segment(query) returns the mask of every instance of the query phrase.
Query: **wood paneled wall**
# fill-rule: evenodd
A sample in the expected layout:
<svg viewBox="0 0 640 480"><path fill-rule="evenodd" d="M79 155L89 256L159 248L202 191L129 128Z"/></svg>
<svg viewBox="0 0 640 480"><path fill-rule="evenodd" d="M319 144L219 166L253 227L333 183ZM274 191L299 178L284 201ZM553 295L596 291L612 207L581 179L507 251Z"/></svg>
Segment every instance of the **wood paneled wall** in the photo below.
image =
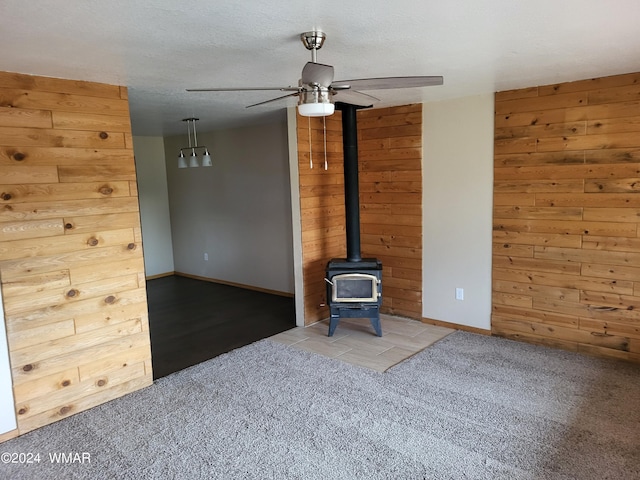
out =
<svg viewBox="0 0 640 480"><path fill-rule="evenodd" d="M493 293L492 333L499 335L591 354L640 362L640 74L630 74L496 93L495 122Z"/></svg>
<svg viewBox="0 0 640 480"><path fill-rule="evenodd" d="M332 258L346 257L346 247L343 156L341 112L337 111L332 116L321 118L302 117L298 115L297 122L298 160L301 216L305 318L305 326L326 318L330 315L326 304L325 270L327 262ZM326 126L326 149L324 134ZM327 166L325 171L325 151Z"/></svg>
<svg viewBox="0 0 640 480"><path fill-rule="evenodd" d="M422 105L410 105L383 109L361 110L357 111L359 162L361 234L362 256L381 258L383 265L383 312L421 319L422 227L421 223L422 181L421 171L422 153ZM305 303L305 325L329 317L326 306L325 268L328 260L346 256L343 161L341 116L338 110L334 115L325 118L327 135L326 146L328 169L324 170L323 118L310 119L298 116L297 125ZM313 168L310 168L309 133L310 125Z"/></svg>
<svg viewBox="0 0 640 480"><path fill-rule="evenodd" d="M361 239L363 256L380 258L383 265L383 312L421 320L422 314L422 103L381 109L362 110L358 112L358 139L360 166Z"/></svg>
<svg viewBox="0 0 640 480"><path fill-rule="evenodd" d="M0 271L19 433L24 433L151 384L152 377L144 271L135 169L126 89L118 86L56 79L0 72Z"/></svg>

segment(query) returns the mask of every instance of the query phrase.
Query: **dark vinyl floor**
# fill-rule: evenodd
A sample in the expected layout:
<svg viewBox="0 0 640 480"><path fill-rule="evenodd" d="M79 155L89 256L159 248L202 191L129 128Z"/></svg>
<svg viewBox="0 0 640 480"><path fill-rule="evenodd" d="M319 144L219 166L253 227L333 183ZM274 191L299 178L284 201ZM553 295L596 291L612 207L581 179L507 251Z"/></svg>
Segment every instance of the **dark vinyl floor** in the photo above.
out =
<svg viewBox="0 0 640 480"><path fill-rule="evenodd" d="M162 377L235 349L295 327L294 299L246 289L178 276L170 276L147 281L147 286L153 370L154 379Z"/></svg>

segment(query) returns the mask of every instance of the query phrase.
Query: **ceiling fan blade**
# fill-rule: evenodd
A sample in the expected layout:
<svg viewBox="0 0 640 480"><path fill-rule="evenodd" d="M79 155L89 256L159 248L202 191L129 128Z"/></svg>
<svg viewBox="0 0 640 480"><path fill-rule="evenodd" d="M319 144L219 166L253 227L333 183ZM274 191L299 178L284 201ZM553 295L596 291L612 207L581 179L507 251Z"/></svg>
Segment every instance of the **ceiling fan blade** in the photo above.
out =
<svg viewBox="0 0 640 480"><path fill-rule="evenodd" d="M353 90L347 89L335 91L333 94L334 101L338 102L342 102L354 105L361 106L372 106L376 102L381 100L370 95L360 92Z"/></svg>
<svg viewBox="0 0 640 480"><path fill-rule="evenodd" d="M317 84L324 87L329 87L333 81L334 73L334 69L332 66L311 62L307 62L302 70L301 83L308 85Z"/></svg>
<svg viewBox="0 0 640 480"><path fill-rule="evenodd" d="M443 85L443 76L405 76L403 77L389 77L362 79L347 80L334 82L330 87L339 89L349 85L352 89L362 90L374 90L383 89L408 88Z"/></svg>
<svg viewBox="0 0 640 480"><path fill-rule="evenodd" d="M220 91L218 92L233 91L290 91L299 92L301 88L297 87L288 86L290 87L255 87L235 88L231 87L225 88L213 88L191 89L186 89L187 92L213 92Z"/></svg>
<svg viewBox="0 0 640 480"><path fill-rule="evenodd" d="M269 103L274 102L290 97L298 96L300 94L297 92L294 93L282 96L265 101L250 105L249 105L245 108L248 108L266 104Z"/></svg>

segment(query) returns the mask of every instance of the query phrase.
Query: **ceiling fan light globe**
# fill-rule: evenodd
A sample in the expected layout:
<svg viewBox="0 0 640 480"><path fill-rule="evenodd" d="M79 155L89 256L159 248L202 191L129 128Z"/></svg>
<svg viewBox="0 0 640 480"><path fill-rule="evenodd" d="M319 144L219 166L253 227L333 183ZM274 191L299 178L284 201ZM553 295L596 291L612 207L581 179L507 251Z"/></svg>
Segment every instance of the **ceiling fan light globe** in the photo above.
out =
<svg viewBox="0 0 640 480"><path fill-rule="evenodd" d="M298 105L298 111L301 116L311 117L315 117L328 116L333 114L335 110L334 104L330 103L303 103Z"/></svg>

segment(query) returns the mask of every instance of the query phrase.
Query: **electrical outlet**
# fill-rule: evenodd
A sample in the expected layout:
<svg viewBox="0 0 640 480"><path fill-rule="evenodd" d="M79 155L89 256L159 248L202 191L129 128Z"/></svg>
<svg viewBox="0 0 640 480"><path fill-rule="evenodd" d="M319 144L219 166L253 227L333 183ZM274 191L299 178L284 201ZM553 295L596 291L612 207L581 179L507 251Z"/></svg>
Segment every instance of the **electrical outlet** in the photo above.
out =
<svg viewBox="0 0 640 480"><path fill-rule="evenodd" d="M209 257L208 258L208 253L204 253L204 260L207 261L208 261Z"/></svg>
<svg viewBox="0 0 640 480"><path fill-rule="evenodd" d="M462 288L456 288L455 292L455 296L456 300L464 300L464 289Z"/></svg>

